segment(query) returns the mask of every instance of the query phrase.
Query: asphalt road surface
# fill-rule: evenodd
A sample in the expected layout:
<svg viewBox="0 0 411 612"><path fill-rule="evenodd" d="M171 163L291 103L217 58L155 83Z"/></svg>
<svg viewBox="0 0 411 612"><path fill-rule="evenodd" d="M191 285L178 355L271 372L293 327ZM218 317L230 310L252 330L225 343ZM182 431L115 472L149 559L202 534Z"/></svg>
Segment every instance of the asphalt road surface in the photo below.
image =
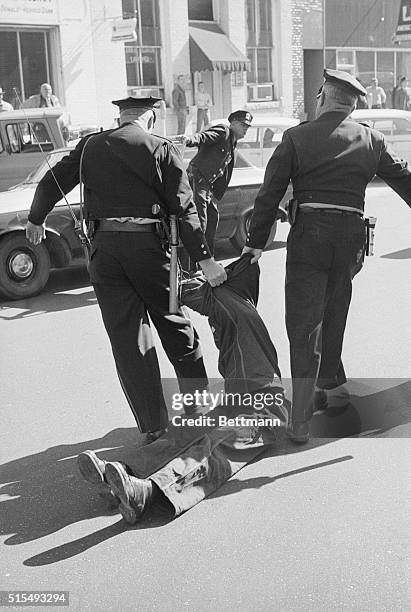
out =
<svg viewBox="0 0 411 612"><path fill-rule="evenodd" d="M0 536L0 590L70 591L70 611L214 612L257 612L406 611L411 600L409 564L410 520L410 474L411 336L410 311L411 281L411 214L406 205L386 188L374 186L368 192L367 213L377 217L375 257L369 257L355 282L343 353L353 406L343 415L313 417L313 438L307 446L297 448L280 435L277 445L259 460L243 469L215 494L172 522L162 517L148 518L130 529L115 511L108 511L91 486L81 480L74 463L78 453L87 448L115 456L115 449L131 442L142 443L120 388L96 300L84 270L54 274L42 296L23 301L3 303L0 312L1 325ZM287 226L280 226L275 247L261 259L261 291L259 309L276 345L285 382L289 390L288 346L284 326L283 283ZM217 353L206 321L196 314L192 317L201 337L209 375L218 378ZM173 370L159 349L163 378L173 378ZM221 255L228 258L234 255L227 249Z"/></svg>

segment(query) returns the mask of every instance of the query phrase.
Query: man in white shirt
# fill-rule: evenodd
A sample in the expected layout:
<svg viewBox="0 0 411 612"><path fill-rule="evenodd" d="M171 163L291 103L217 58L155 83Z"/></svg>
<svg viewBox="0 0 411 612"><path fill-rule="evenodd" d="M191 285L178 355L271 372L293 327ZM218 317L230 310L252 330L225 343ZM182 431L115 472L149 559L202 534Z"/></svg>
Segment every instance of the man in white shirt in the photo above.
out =
<svg viewBox="0 0 411 612"><path fill-rule="evenodd" d="M204 82L198 82L198 90L196 99L197 109L197 132L202 131L203 127L206 128L209 124L209 110L212 105L211 95L206 91Z"/></svg>
<svg viewBox="0 0 411 612"><path fill-rule="evenodd" d="M9 103L4 100L3 98L4 92L3 93L3 89L0 85L0 112L9 111L10 111L14 110L13 106Z"/></svg>
<svg viewBox="0 0 411 612"><path fill-rule="evenodd" d="M386 100L386 95L384 89L378 85L378 80L376 77L371 80L371 86L367 87L367 95L369 107L374 109L377 108L385 108Z"/></svg>

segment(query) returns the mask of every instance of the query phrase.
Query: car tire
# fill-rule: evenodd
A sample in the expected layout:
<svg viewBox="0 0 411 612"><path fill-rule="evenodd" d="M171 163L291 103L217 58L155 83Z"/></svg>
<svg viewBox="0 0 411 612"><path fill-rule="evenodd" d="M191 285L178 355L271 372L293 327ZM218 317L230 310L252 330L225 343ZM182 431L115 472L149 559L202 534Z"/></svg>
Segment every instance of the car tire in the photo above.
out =
<svg viewBox="0 0 411 612"><path fill-rule="evenodd" d="M240 253L245 245L245 244L250 225L251 217L253 212L249 212L248 214L243 216L240 220L238 224L235 232L231 239L231 243L235 249ZM276 234L277 226L277 220L273 223L265 248L270 245L274 240Z"/></svg>
<svg viewBox="0 0 411 612"><path fill-rule="evenodd" d="M13 233L0 240L0 297L12 300L22 299L34 296L41 292L48 280L50 271L50 259L48 251L44 244L40 244L36 246L32 245L22 233Z"/></svg>

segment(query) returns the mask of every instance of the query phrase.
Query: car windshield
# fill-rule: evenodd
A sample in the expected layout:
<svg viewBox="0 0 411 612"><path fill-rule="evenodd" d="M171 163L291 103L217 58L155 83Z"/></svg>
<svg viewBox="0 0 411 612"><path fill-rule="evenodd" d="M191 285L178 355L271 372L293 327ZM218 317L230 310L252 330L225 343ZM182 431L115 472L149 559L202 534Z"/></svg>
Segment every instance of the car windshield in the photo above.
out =
<svg viewBox="0 0 411 612"><path fill-rule="evenodd" d="M51 153L45 156L43 163L37 168L30 173L23 182L23 184L37 184L43 177L50 168L51 168L59 161L71 151L62 150Z"/></svg>

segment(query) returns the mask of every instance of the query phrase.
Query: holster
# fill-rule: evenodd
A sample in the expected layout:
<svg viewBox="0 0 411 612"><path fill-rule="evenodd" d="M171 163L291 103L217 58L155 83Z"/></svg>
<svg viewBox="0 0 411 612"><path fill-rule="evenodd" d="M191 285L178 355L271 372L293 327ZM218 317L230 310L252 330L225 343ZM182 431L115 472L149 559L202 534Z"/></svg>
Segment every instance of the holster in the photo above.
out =
<svg viewBox="0 0 411 612"><path fill-rule="evenodd" d="M297 216L298 208L298 202L296 198L293 198L288 201L287 209L287 213L288 221L292 227L295 224Z"/></svg>

